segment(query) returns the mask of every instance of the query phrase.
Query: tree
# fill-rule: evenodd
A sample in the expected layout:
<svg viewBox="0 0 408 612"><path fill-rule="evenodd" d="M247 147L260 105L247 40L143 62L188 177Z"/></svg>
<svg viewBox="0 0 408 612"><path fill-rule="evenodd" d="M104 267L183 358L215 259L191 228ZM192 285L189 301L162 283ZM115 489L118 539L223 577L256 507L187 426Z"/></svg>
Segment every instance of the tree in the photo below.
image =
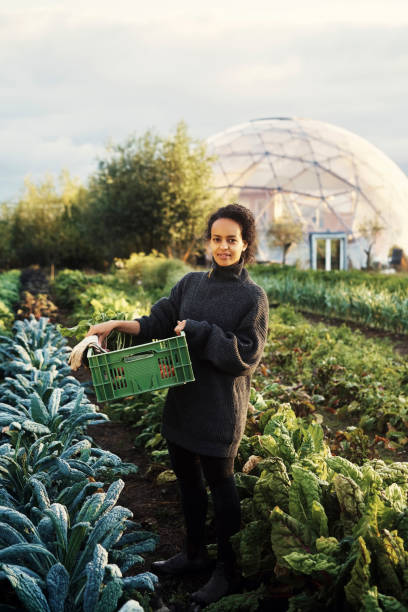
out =
<svg viewBox="0 0 408 612"><path fill-rule="evenodd" d="M367 257L366 262L366 268L370 269L372 265L372 250L379 235L385 228L381 223L378 216L374 218L370 219L366 219L362 222L358 228L358 230L361 235L365 239L367 243L367 247L364 251Z"/></svg>
<svg viewBox="0 0 408 612"><path fill-rule="evenodd" d="M2 203L0 206L0 269L7 269L14 263L14 254L12 246L12 235L11 228L12 208L6 203Z"/></svg>
<svg viewBox="0 0 408 612"><path fill-rule="evenodd" d="M211 168L212 158L206 153L205 145L190 138L185 124L180 122L173 137L163 138L149 131L139 138L132 137L123 144L109 147L107 159L100 161L97 174L90 181L90 198L89 221L100 241L104 257L112 261L114 257L127 257L133 252L150 252L154 250L188 260L194 254L203 230L207 213L217 205L211 183Z"/></svg>
<svg viewBox="0 0 408 612"><path fill-rule="evenodd" d="M71 257L77 260L82 241L78 231L78 226L72 222L77 218L80 197L84 189L76 180L72 179L67 171L63 171L59 179L59 185L56 185L52 176L48 175L38 185L26 178L24 193L18 202L9 219L12 249L15 254L16 264L22 266L33 264L46 265L68 265Z"/></svg>
<svg viewBox="0 0 408 612"><path fill-rule="evenodd" d="M277 221L271 225L267 233L271 245L281 247L282 249L282 264L286 264L286 255L291 245L299 242L302 238L303 233L301 224L288 217L283 217L281 220Z"/></svg>

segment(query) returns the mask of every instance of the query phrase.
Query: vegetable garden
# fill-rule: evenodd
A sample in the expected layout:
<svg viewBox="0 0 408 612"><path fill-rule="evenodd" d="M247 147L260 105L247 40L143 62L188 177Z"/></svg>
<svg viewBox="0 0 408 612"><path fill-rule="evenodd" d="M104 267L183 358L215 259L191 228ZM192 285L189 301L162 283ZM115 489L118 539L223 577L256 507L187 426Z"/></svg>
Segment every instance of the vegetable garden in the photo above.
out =
<svg viewBox="0 0 408 612"><path fill-rule="evenodd" d="M390 341L371 338L344 325L312 324L290 305L383 329L406 333L407 312L405 279L353 273L329 276L255 266L251 275L265 288L274 306L264 358L254 377L246 430L236 462L236 479L240 493L243 521L241 530L233 539L243 578L242 593L231 595L206 608L210 612L225 610L354 611L408 610L408 456L408 371L405 359L395 351ZM165 294L186 267L153 254L126 259L109 275L92 275L70 270L59 272L51 289L52 299L64 313L64 326L55 327L42 318L31 317L12 323L19 293L19 272L3 278L0 274L0 300L6 305L0 351L1 390L0 407L0 581L9 583L9 609L65 611L154 610L161 605L150 596L158 587L156 577L143 566L158 544L158 534L132 521L132 511L117 504L127 476L138 469L107 449L97 447L89 433L105 426L109 418L133 430L135 447L147 455L155 487L170 487L173 479L159 425L165 392L148 393L96 407L88 386L73 378L66 363L69 350L63 334L81 340L90 323L110 318L130 318L147 312L152 301ZM161 584L167 605L176 610L188 609L187 604L170 597L174 583ZM112 337L111 347L123 346L130 338Z"/></svg>

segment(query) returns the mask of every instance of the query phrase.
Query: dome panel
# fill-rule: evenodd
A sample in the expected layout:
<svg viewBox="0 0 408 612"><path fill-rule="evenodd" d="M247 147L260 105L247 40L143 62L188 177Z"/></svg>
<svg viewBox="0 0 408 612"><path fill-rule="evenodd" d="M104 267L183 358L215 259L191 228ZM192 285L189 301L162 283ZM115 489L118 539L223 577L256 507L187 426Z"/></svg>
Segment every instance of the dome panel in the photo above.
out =
<svg viewBox="0 0 408 612"><path fill-rule="evenodd" d="M301 172L291 177L284 186L286 190L301 193L306 193L321 194L321 185L319 180L319 176L316 172L315 167L305 165Z"/></svg>

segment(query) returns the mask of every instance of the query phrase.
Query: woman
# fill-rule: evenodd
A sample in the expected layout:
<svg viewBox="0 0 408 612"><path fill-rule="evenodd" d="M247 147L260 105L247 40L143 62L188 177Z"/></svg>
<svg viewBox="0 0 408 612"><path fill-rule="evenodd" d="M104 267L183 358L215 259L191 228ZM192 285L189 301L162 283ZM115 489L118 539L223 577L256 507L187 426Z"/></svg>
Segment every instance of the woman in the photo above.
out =
<svg viewBox="0 0 408 612"><path fill-rule="evenodd" d="M208 220L206 235L212 256L212 266L210 272L190 272L173 287L169 297L160 299L152 308L150 314L134 321L111 321L91 327L87 335L98 335L101 345L113 329L138 335L142 340L161 339L185 331L196 381L169 390L164 408L162 432L167 442L172 467L178 479L186 528L186 549L169 559L152 563L152 571L176 575L204 569L210 565L205 546L205 525L207 510L206 481L210 489L214 507L217 542L217 563L209 582L191 596L195 602L206 605L233 591L237 585L234 558L230 537L240 529L240 503L233 475L234 461L245 427L249 397L251 375L261 359L268 328L268 302L264 291L251 280L243 265L254 258L256 234L254 217L247 207L234 204L219 208Z"/></svg>

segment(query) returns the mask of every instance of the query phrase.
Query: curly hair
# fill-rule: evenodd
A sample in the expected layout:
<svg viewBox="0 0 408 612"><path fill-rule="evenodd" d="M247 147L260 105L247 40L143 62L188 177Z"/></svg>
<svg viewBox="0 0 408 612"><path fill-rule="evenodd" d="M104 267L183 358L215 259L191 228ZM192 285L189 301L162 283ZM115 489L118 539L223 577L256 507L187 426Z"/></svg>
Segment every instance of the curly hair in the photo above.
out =
<svg viewBox="0 0 408 612"><path fill-rule="evenodd" d="M249 263L255 261L255 256L257 248L255 218L249 208L239 204L234 203L219 208L208 219L205 236L206 240L210 240L212 226L215 221L222 218L230 219L238 223L241 229L242 239L247 242L247 248L242 254L245 263Z"/></svg>

